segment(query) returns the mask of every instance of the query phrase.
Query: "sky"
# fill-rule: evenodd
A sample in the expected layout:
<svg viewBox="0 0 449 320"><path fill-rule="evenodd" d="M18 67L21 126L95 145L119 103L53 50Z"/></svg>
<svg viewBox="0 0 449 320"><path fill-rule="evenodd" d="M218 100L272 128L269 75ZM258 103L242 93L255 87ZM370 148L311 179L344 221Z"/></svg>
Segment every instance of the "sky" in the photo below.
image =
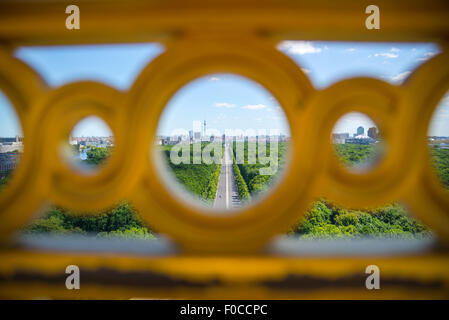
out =
<svg viewBox="0 0 449 320"><path fill-rule="evenodd" d="M97 116L91 116L83 119L74 126L71 133L72 137L82 137L101 136L105 137L106 136L111 136L113 135L112 131L108 125L102 119Z"/></svg>
<svg viewBox="0 0 449 320"><path fill-rule="evenodd" d="M366 115L362 113L352 112L345 115L337 121L332 132L337 133L348 133L351 135L357 132L357 128L360 126L364 127L364 136L367 136L369 128L373 127L377 127L375 123Z"/></svg>
<svg viewBox="0 0 449 320"><path fill-rule="evenodd" d="M267 129L278 129L281 133L288 134L289 129L281 108L276 100L261 85L236 75L220 74L207 76L196 80L183 87L169 102L160 121L159 133L168 135L177 128L192 130L193 120L207 120L207 127L219 130L240 128ZM292 58L309 77L316 88L324 88L342 79L358 76L367 76L374 77L399 85L414 69L440 51L436 45L423 43L373 43L284 41L278 44L277 48ZM134 80L147 63L163 52L164 48L157 44L114 45L65 46L43 47L24 47L17 50L15 55L38 71L51 86L58 86L80 80L91 80L103 82L118 89L125 90L131 86ZM0 137L13 136L21 132L18 120L8 100L0 93ZM449 136L449 95L446 95L435 114L429 134ZM108 136L110 132L105 124L94 116L77 125L74 136ZM365 126L365 132L372 123L360 114L350 114L336 124L333 132L346 132L353 133L359 125Z"/></svg>
<svg viewBox="0 0 449 320"><path fill-rule="evenodd" d="M257 135L260 130L267 130L266 134L274 134L278 133L289 135L289 127L285 115L276 99L264 88L256 82L243 77L231 74L215 74L197 79L187 84L172 97L163 113L159 124L158 133L162 135L170 135L178 129L183 129L187 131L194 129L194 121L206 122L207 133L212 133L212 129L217 130L217 134L223 134L227 130L240 130L245 131L252 128L254 133L249 135Z"/></svg>

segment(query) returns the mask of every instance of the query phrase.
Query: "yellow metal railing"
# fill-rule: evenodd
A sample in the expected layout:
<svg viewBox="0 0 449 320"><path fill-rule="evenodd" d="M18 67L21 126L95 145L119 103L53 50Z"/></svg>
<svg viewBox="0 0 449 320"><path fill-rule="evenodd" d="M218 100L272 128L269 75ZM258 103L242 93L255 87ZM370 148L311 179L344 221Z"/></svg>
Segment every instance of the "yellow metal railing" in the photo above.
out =
<svg viewBox="0 0 449 320"><path fill-rule="evenodd" d="M300 252L291 256L282 251L266 251L266 246L273 237L284 232L299 219L312 200L321 195L340 205L364 207L384 204L389 201L404 201L417 217L435 231L442 245L449 242L449 198L433 172L426 139L429 122L438 102L449 88L449 56L446 50L449 36L449 4L445 1L376 1L381 10L381 29L366 30L364 1L96 1L78 1L81 12L81 29L68 31L64 25L66 1L4 1L0 3L0 88L11 101L21 120L25 144L22 159L8 187L0 193L0 236L6 247L0 251L0 297L54 296L59 297L125 297L139 296L184 297L302 298L371 297L449 297L449 254L432 246L413 254L394 253L387 257L325 254L320 257L303 257ZM291 129L292 153L287 173L277 188L259 203L245 208L239 214L209 216L176 199L167 189L157 173L153 155L144 146L150 146L161 114L167 102L181 86L200 76L221 72L234 73L253 79L270 91L283 107ZM19 248L8 247L12 234L27 223L43 204L50 202L76 211L95 211L109 207L123 199L130 199L148 224L170 237L183 254L175 256L173 246L140 257L116 252L89 254L83 246L71 247L63 254L57 249L33 249L26 240ZM440 43L443 52L427 61L410 75L403 85L397 86L371 78L355 78L341 81L323 90L316 89L298 65L274 47L281 39L400 41L431 41ZM165 44L165 51L145 67L128 91L122 92L100 83L78 82L55 88L48 87L38 74L13 56L14 48L22 45L133 42L157 41ZM389 150L380 164L365 174L354 174L343 168L333 154L328 137L338 118L351 110L366 113L378 124ZM107 164L96 176L84 176L71 170L60 158L57 147L76 122L88 115L97 115L106 121L114 133L116 149ZM374 260L383 267L390 290L371 294L356 280ZM76 293L67 290L59 281L67 264L79 264L90 276L87 288ZM310 277L325 281L324 287L315 283L304 285ZM102 272L110 282L95 280ZM136 283L148 284L140 286L128 281L134 274ZM33 285L25 290L27 278Z"/></svg>

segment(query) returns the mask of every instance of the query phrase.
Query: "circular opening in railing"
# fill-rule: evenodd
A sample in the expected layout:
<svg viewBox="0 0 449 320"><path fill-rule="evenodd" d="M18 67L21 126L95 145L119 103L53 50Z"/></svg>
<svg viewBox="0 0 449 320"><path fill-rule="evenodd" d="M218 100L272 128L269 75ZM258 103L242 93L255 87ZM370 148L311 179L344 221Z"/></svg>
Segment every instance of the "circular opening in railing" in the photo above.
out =
<svg viewBox="0 0 449 320"><path fill-rule="evenodd" d="M9 182L20 160L23 150L23 135L20 122L18 117L12 104L4 94L0 90L0 192Z"/></svg>
<svg viewBox="0 0 449 320"><path fill-rule="evenodd" d="M110 127L100 118L96 116L89 116L84 118L75 125L66 140L61 147L61 151L63 158L75 168L84 173L91 174L97 172L102 165L107 161L114 147L114 138Z"/></svg>
<svg viewBox="0 0 449 320"><path fill-rule="evenodd" d="M168 103L159 120L155 145L158 151L157 169L162 179L174 196L182 202L187 202L201 209L212 212L237 210L258 201L272 191L282 175L286 164L290 140L290 129L286 116L276 99L262 85L243 77L230 74L215 74L196 79L179 90Z"/></svg>
<svg viewBox="0 0 449 320"><path fill-rule="evenodd" d="M378 128L371 118L365 114L357 112L351 112L340 118L335 125L332 132L331 139L335 151L338 158L343 164L347 168L353 172L363 172L372 168L376 165L383 156L385 147L381 135Z"/></svg>
<svg viewBox="0 0 449 320"><path fill-rule="evenodd" d="M447 93L440 102L433 114L428 131L428 144L433 162L435 172L444 188L449 192L449 93Z"/></svg>

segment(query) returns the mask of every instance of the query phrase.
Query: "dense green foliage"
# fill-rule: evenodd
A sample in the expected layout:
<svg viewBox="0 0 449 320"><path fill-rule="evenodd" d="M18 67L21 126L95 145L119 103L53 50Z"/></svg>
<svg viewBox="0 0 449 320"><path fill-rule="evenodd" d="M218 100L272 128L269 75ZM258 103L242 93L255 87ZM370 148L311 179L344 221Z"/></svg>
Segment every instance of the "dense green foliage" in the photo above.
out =
<svg viewBox="0 0 449 320"><path fill-rule="evenodd" d="M76 215L69 211L60 208L54 207L49 210L44 217L35 221L24 230L25 233L59 233L67 234L71 233L82 234L94 234L100 237L113 237L152 239L156 237L140 219L136 211L132 208L130 204L124 202L110 210L93 215ZM168 161L168 164L173 171L177 179L191 191L202 197L206 200L211 201L215 198L220 171L220 165L213 164L207 165L203 163L198 165L175 165ZM104 148L89 147L87 151L87 159L84 161L90 165L97 166L103 163L109 154L111 150ZM168 156L172 146L164 146L163 149ZM207 145L202 144L202 149Z"/></svg>
<svg viewBox="0 0 449 320"><path fill-rule="evenodd" d="M212 203L215 198L220 173L221 165L213 163L211 164L207 164L203 162L200 164L193 164L193 145L190 146L190 164L174 164L170 159L170 152L174 145L166 145L161 147L166 161L177 181L195 195L208 202ZM201 150L203 150L209 143L202 143ZM213 156L213 151L210 155Z"/></svg>
<svg viewBox="0 0 449 320"><path fill-rule="evenodd" d="M233 146L234 155L237 154L239 148L238 144L243 144L244 156L243 161L245 162L238 165L239 170L247 186L247 188L251 195L255 195L268 189L270 184L279 174L282 170L285 164L285 157L287 153L288 143L284 142L279 142L276 152L272 154L270 151L270 143L266 142L266 157L269 157L270 161L278 164L277 172L273 175L260 175L260 169L262 168L269 167L269 163L262 163L258 151L256 154L256 163L250 164L248 160L248 144L254 144L257 151L259 146L257 142L235 142Z"/></svg>
<svg viewBox="0 0 449 320"><path fill-rule="evenodd" d="M209 199L209 201L214 200L216 195L221 169L221 165L216 165L215 168L214 172L213 172L207 188L206 200L207 199Z"/></svg>
<svg viewBox="0 0 449 320"><path fill-rule="evenodd" d="M442 183L446 189L449 189L449 149L444 149L437 146L431 148L431 152L433 160L434 160L434 166Z"/></svg>
<svg viewBox="0 0 449 320"><path fill-rule="evenodd" d="M247 185L243 177L242 176L238 165L236 164L235 157L233 159L233 171L236 182L237 187L240 199L242 202L249 201L251 200L251 196L248 189Z"/></svg>
<svg viewBox="0 0 449 320"><path fill-rule="evenodd" d="M44 218L36 220L25 229L25 233L61 233L94 234L98 236L106 236L113 235L117 236L152 238L154 237L138 216L135 210L130 204L123 202L111 210L88 216L84 215L76 215L69 211L54 207L49 210Z"/></svg>
<svg viewBox="0 0 449 320"><path fill-rule="evenodd" d="M338 143L335 147L338 156L343 163L350 166L358 164L367 161L376 157L376 148L372 145L339 144ZM431 156L434 163L435 172L436 172L442 183L445 188L449 189L449 149L443 149L437 145L430 148Z"/></svg>
<svg viewBox="0 0 449 320"><path fill-rule="evenodd" d="M56 207L50 208L43 218L37 220L30 224L24 231L26 233L47 233L68 234L72 233L79 234L93 234L100 237L112 237L153 239L156 237L141 220L133 207L128 202L124 202L110 210L93 215L76 215L69 211ZM102 148L90 147L87 153L87 159L84 161L95 166L102 164L110 153L110 149Z"/></svg>
<svg viewBox="0 0 449 320"><path fill-rule="evenodd" d="M430 231L407 215L405 209L397 204L391 204L375 209L353 210L339 207L323 199L314 203L312 207L307 211L302 221L290 230L289 235L312 239L319 238L353 237L364 235L390 237L424 237L429 235ZM130 204L124 202L112 209L93 216L80 216L59 208L51 208L45 217L34 222L26 228L25 233L70 233L85 234L92 233L102 237L116 237L154 239L154 235L142 222ZM213 200L216 193L221 166L214 164L183 164L175 165L168 161L168 165L172 170L177 180L189 190L204 199ZM270 182L277 176L259 175L259 169L269 165L259 163L253 164L248 164L246 151L245 153L245 163L237 165L234 158L233 168L241 199L250 200L252 195L268 188ZM346 165L356 165L373 157L375 153L373 146L349 145L335 145L338 156ZM434 159L436 168L443 184L449 189L449 150L433 147L431 151ZM95 147L88 155L86 162L96 165L100 164L108 154L109 150ZM288 143L279 143L278 159L279 169L277 173L281 172L284 165ZM164 153L168 157L172 146L162 146ZM0 186L7 182L8 176L0 180ZM271 155L267 143L267 155ZM249 145L245 145L245 151Z"/></svg>
<svg viewBox="0 0 449 320"><path fill-rule="evenodd" d="M306 238L324 238L365 236L416 237L426 236L430 234L423 226L408 216L404 208L397 204L390 204L378 209L354 210L341 208L323 199L315 203L306 213L302 221L296 226L290 230L289 234ZM248 164L247 154L248 146L247 141L244 146L245 154L244 163L238 166L242 176L248 186L249 192L253 195L261 191L268 189L270 184L282 170L287 152L288 143L279 143L279 150L277 154L279 163L279 169L275 176L259 175L259 169L267 165L261 164L257 156L257 164ZM334 146L338 156L345 165L355 167L376 157L376 147L372 145L343 144ZM448 159L443 156L440 149L437 156L439 168L449 168ZM269 155L269 146L267 142L267 155ZM234 143L234 153L237 147Z"/></svg>
<svg viewBox="0 0 449 320"><path fill-rule="evenodd" d="M402 237L417 238L430 235L430 231L418 222L411 218L403 207L397 204L389 204L381 208L361 210L352 210L339 207L325 200L321 200L313 204L312 208L307 211L303 220L288 233L291 235L297 235L303 238L325 238L367 236L398 237ZM367 162L374 158L376 154L375 146L369 145L340 144L334 146L340 160L345 164L349 166L356 166L363 162Z"/></svg>
<svg viewBox="0 0 449 320"><path fill-rule="evenodd" d="M9 172L4 173L1 175L0 176L0 191L6 186L10 179L11 171L7 171Z"/></svg>
<svg viewBox="0 0 449 320"><path fill-rule="evenodd" d="M417 222L408 216L406 212L402 206L395 204L376 209L363 211L344 209L336 206L324 200L316 202L306 214L302 222L289 231L289 235L296 235L302 238L328 238L345 237L368 236L397 237L402 237L414 238L427 236L431 233Z"/></svg>
<svg viewBox="0 0 449 320"><path fill-rule="evenodd" d="M104 163L109 155L111 151L110 148L97 147L91 146L93 147L89 147L86 153L87 155L87 159L85 160L87 164L96 166Z"/></svg>
<svg viewBox="0 0 449 320"><path fill-rule="evenodd" d="M372 145L345 144L335 144L334 146L338 156L342 163L349 166L357 164L361 164L363 162L368 161L375 157L376 151L375 147Z"/></svg>

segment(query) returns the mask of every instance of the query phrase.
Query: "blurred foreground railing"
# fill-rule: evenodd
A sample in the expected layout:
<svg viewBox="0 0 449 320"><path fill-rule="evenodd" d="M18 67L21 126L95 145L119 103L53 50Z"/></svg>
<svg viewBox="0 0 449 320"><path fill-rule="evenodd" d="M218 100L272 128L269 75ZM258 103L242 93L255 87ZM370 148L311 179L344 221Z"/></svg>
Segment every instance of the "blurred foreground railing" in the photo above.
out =
<svg viewBox="0 0 449 320"><path fill-rule="evenodd" d="M21 162L7 188L0 193L0 298L130 298L134 297L187 298L449 298L449 255L445 248L449 240L449 198L433 171L427 144L427 128L437 104L449 87L449 56L446 48L449 35L449 3L445 1L375 1L381 10L381 29L368 31L364 26L366 5L358 1L103 1L77 1L81 11L81 29L68 31L64 25L66 1L1 1L0 6L0 87L11 101L21 121L25 144ZM236 73L257 81L270 91L284 108L291 128L292 160L287 174L276 190L258 204L243 209L240 214L208 216L178 200L167 189L159 177L146 148L155 136L159 117L166 103L181 86L200 76L218 72ZM341 81L323 90L315 89L300 67L274 47L277 42L286 39L439 42L443 52L427 61L410 75L403 85L396 86L371 78L355 78ZM45 45L137 42L162 41L166 50L145 68L128 91L121 92L101 83L77 82L57 88L49 88L38 74L13 56L14 48L24 45ZM300 218L311 201L321 195L337 203L354 207L376 206L391 201L401 201L410 207L417 217L436 233L437 240L410 241L362 240L367 242L318 243L273 241L273 237L284 232ZM122 199L130 199L148 224L170 237L172 242L103 242L97 239L13 238L13 234L27 223L42 206L49 202L77 211L94 211L110 207ZM355 175L337 165L329 138L332 128L339 117L350 111L364 112L377 122L389 149L382 162L368 173ZM81 176L61 163L57 148L68 131L81 117L98 114L114 131L115 148L110 160L96 176ZM381 269L381 290L366 290L366 266L375 264ZM82 279L81 290L66 290L67 265L79 265Z"/></svg>

